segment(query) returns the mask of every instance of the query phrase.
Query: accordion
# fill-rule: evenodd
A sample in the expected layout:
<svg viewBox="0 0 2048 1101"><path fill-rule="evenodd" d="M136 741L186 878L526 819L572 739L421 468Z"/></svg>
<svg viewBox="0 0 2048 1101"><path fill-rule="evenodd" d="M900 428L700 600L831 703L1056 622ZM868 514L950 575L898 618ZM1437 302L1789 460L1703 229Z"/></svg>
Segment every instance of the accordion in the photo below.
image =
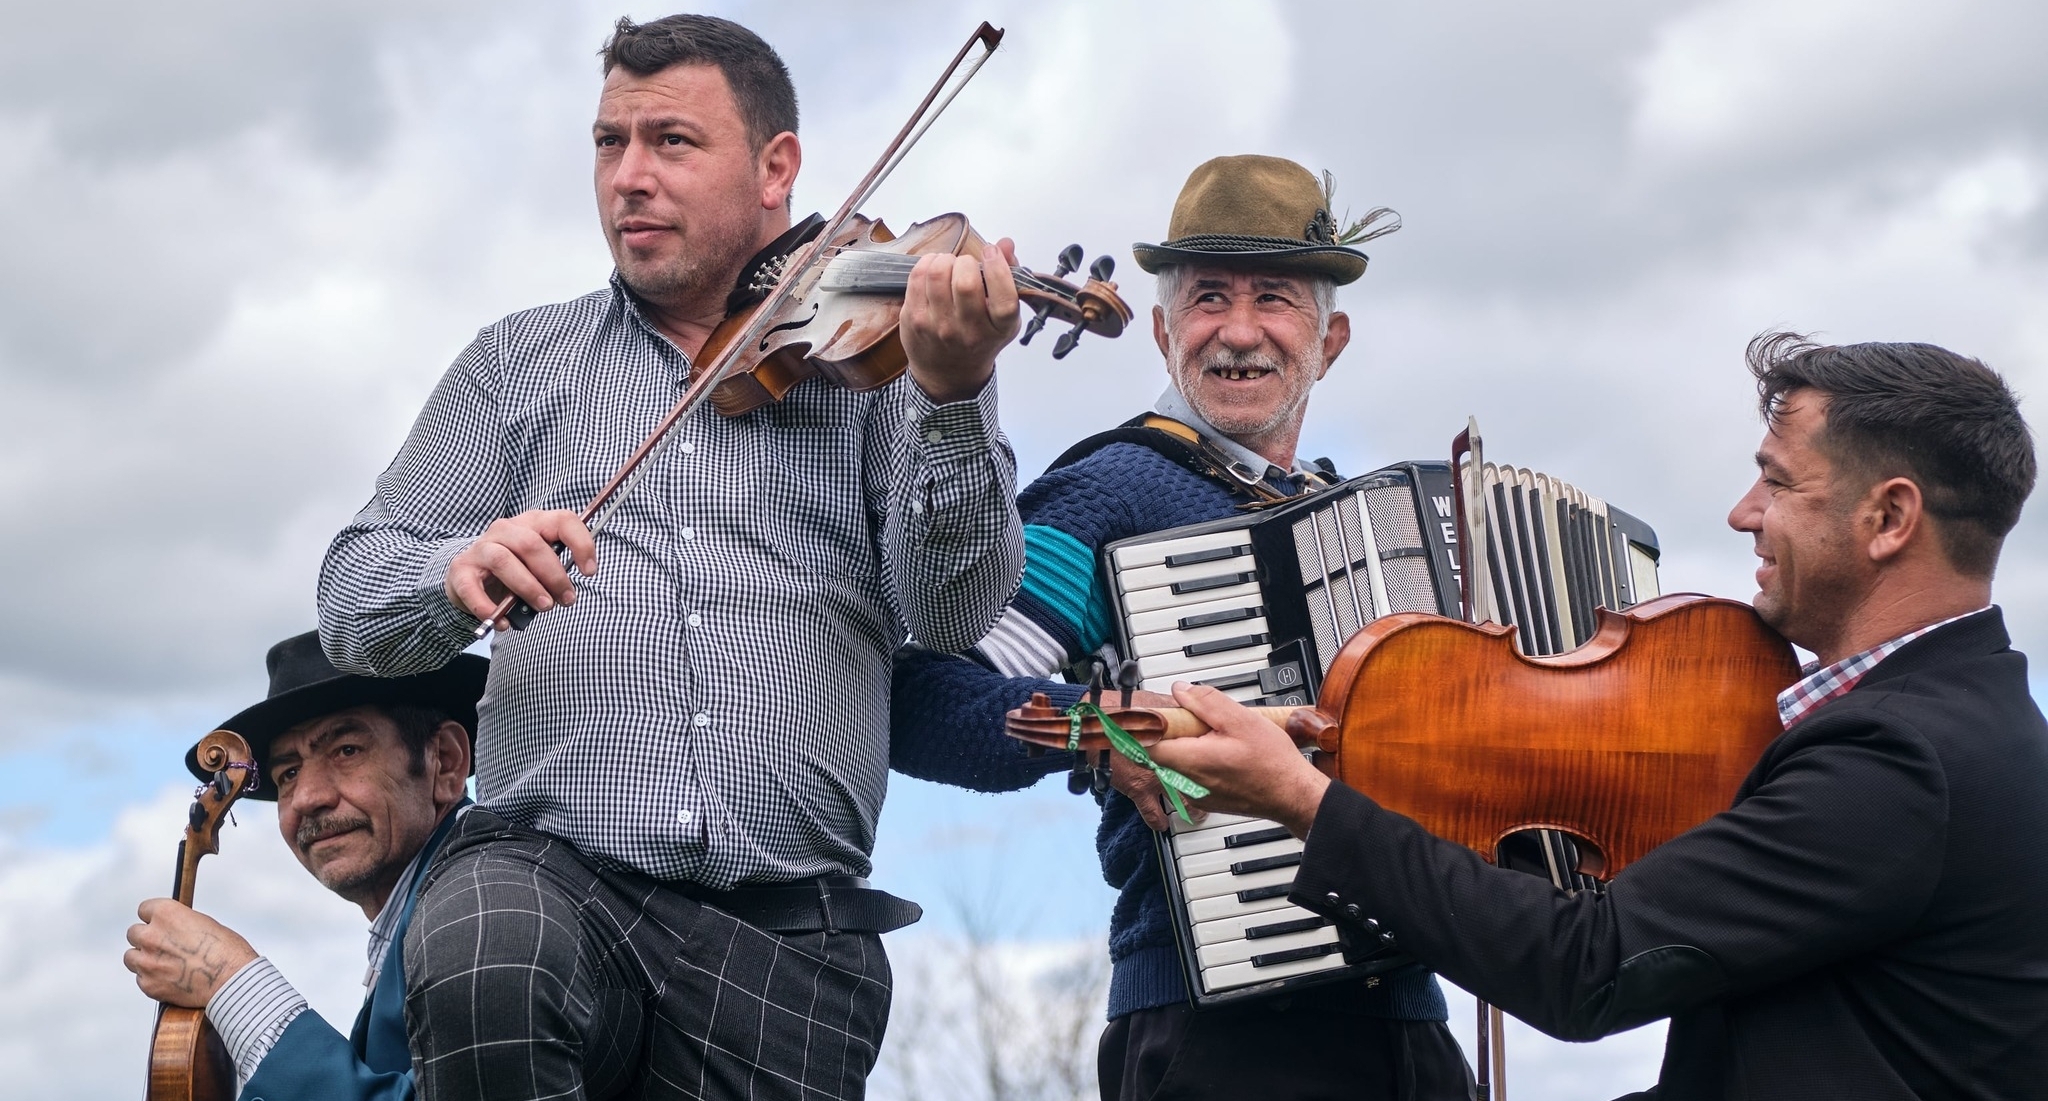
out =
<svg viewBox="0 0 2048 1101"><path fill-rule="evenodd" d="M1346 640L1374 618L1397 612L1422 612L1464 618L1465 569L1480 575L1470 587L1476 618L1515 625L1524 654L1562 653L1590 639L1596 606L1621 610L1657 594L1657 537L1644 522L1559 480L1526 470L1492 466L1475 454L1459 464L1403 462L1257 512L1119 541L1104 548L1103 559L1123 656L1136 660L1142 688L1164 693L1174 681L1204 682L1251 706L1313 704L1324 674ZM1304 845L1274 822L1212 814L1197 824L1178 821L1156 840L1190 990L1197 1006L1232 1002L1304 984L1375 975L1408 964L1405 954L1346 945L1332 922L1286 901ZM1460 547L1460 529L1469 531L1474 547Z"/></svg>

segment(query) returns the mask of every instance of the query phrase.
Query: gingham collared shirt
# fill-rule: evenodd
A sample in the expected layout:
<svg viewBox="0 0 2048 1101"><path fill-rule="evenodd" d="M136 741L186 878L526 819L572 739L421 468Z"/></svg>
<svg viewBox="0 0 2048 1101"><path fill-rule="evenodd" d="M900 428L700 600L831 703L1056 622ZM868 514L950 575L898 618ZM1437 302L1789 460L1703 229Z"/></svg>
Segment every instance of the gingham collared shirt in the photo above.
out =
<svg viewBox="0 0 2048 1101"><path fill-rule="evenodd" d="M478 800L511 820L563 837L606 864L717 888L834 873L865 874L887 778L890 655L907 634L937 649L962 650L980 638L1013 593L1024 553L1014 503L1015 461L997 425L994 382L975 399L936 407L907 376L881 389L857 394L816 379L737 419L702 406L685 421L597 536L597 576L576 578L577 602L539 615L527 630L496 635L478 729ZM448 564L494 520L535 509L581 509L681 395L688 359L648 323L615 275L610 287L571 302L521 312L484 329L443 378L366 508L333 541L320 576L322 642L339 668L365 674L402 675L440 667L469 644L477 621L445 597Z"/></svg>
<svg viewBox="0 0 2048 1101"><path fill-rule="evenodd" d="M1814 668L1802 679L1779 694L1777 702L1782 726L1788 730L1813 709L1852 690L1869 671L1901 647L1939 628L1990 609L1987 607L1926 626L1824 667Z"/></svg>

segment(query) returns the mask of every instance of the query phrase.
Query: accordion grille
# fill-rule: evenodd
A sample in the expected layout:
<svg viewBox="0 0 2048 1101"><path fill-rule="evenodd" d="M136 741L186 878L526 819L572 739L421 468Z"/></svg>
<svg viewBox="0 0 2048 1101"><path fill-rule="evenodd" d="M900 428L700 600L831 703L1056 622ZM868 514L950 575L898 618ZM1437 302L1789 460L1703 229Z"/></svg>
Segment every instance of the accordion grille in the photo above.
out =
<svg viewBox="0 0 2048 1101"><path fill-rule="evenodd" d="M1426 560L1418 557L1404 557L1387 562L1383 568L1390 609L1395 612L1423 612L1436 614L1440 612L1436 593Z"/></svg>
<svg viewBox="0 0 2048 1101"><path fill-rule="evenodd" d="M1342 643L1362 625L1359 608L1371 608L1369 592L1361 603L1353 594L1350 568L1364 537L1352 499L1340 497L1335 508L1314 508L1292 524L1292 532L1315 648L1325 673ZM1347 515L1345 503L1353 503Z"/></svg>
<svg viewBox="0 0 2048 1101"><path fill-rule="evenodd" d="M1423 546L1423 540L1409 490L1400 486L1387 486L1366 491L1376 544L1383 549Z"/></svg>
<svg viewBox="0 0 2048 1101"><path fill-rule="evenodd" d="M1347 570L1350 564L1344 545L1343 532L1339 524L1332 522L1336 517L1327 515L1328 510L1318 510L1316 530L1320 532L1324 567L1327 579L1334 580ZM1356 615L1347 617L1348 595L1337 602L1338 627L1345 635L1356 629Z"/></svg>
<svg viewBox="0 0 2048 1101"><path fill-rule="evenodd" d="M1377 545L1383 554L1396 549L1419 549L1425 546L1410 492L1406 487L1390 486L1365 491ZM1383 559L1382 570L1387 607L1393 612L1440 612L1427 558L1418 556L1400 556Z"/></svg>
<svg viewBox="0 0 2048 1101"><path fill-rule="evenodd" d="M1312 606L1326 576L1313 512L1292 523L1292 544L1294 548L1301 578L1311 597ZM1327 607L1326 598L1322 606ZM1318 622L1323 618L1318 614Z"/></svg>
<svg viewBox="0 0 2048 1101"><path fill-rule="evenodd" d="M1307 600L1315 648L1322 667L1322 672L1326 673L1338 649L1340 640L1336 628L1336 623L1328 589L1319 587L1308 591Z"/></svg>

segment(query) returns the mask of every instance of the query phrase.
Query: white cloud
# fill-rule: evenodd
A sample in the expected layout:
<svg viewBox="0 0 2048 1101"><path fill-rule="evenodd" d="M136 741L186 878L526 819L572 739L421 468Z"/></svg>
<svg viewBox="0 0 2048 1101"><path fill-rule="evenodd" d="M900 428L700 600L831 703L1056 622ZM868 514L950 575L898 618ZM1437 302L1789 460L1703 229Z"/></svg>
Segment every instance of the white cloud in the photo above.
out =
<svg viewBox="0 0 2048 1101"><path fill-rule="evenodd" d="M1770 159L1808 148L1832 154L1906 131L1917 132L1965 119L1968 131L2037 113L2043 78L2035 47L2044 28L2040 11L2030 6L1979 1L1927 6L1904 0L1806 0L1798 5L1749 0L1702 4L1664 24L1634 73L1641 92L1633 126L1638 139L1663 154L1691 160L1715 157Z"/></svg>

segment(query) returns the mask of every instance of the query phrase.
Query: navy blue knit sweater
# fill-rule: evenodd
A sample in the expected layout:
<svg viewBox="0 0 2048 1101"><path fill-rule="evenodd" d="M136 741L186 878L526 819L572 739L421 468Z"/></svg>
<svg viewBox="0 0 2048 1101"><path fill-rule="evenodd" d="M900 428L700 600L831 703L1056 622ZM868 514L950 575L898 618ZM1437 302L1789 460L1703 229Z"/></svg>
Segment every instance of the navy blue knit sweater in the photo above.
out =
<svg viewBox="0 0 2048 1101"><path fill-rule="evenodd" d="M1115 640L1095 558L1100 547L1119 539L1232 515L1240 499L1144 445L1117 442L1037 479L1018 498L1028 547L1025 577L1012 606L1064 647L1067 661L1076 660ZM1070 766L1065 754L1050 753L1035 760L1003 732L1004 715L1040 691L1069 706L1083 694L1080 686L1029 677L1007 677L966 658L907 648L897 658L892 700L891 767L913 777L989 792L1021 789ZM1171 928L1168 902L1149 829L1123 794L1111 791L1104 803L1096 841L1104 878L1119 894L1110 920L1109 945L1112 964L1109 1017L1188 1000L1189 995ZM1372 989L1356 983L1359 1011L1378 1016L1414 1020L1445 1020L1448 1012L1433 976L1418 970L1385 977Z"/></svg>

